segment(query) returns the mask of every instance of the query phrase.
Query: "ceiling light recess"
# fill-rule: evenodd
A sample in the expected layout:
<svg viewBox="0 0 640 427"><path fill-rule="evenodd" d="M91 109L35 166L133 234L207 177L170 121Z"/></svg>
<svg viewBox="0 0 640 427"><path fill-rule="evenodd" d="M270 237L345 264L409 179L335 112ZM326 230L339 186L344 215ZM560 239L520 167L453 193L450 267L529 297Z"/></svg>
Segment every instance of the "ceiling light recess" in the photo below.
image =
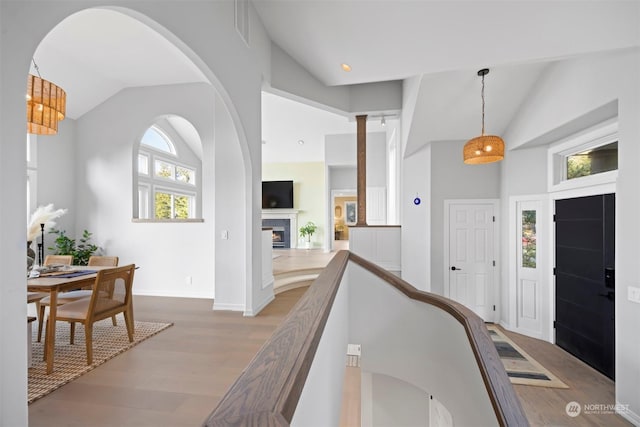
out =
<svg viewBox="0 0 640 427"><path fill-rule="evenodd" d="M346 72L350 72L352 69L352 68L349 64L345 63L342 63L341 66L342 70Z"/></svg>
<svg viewBox="0 0 640 427"><path fill-rule="evenodd" d="M501 137L494 135L485 135L485 116L484 77L489 73L489 69L485 69L478 70L477 74L482 77L482 88L481 92L482 104L482 130L481 135L470 139L465 145L463 149L463 159L465 164L482 164L495 162L503 160L504 156L504 142Z"/></svg>

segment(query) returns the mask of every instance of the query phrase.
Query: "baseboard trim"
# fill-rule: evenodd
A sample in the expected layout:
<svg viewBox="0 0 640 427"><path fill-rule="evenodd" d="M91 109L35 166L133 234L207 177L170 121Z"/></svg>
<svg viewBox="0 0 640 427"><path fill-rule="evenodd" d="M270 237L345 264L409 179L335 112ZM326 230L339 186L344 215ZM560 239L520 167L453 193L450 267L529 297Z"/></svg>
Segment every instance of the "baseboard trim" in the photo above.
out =
<svg viewBox="0 0 640 427"><path fill-rule="evenodd" d="M630 405L622 404L616 400L616 413L624 418L633 424L633 425L640 426L640 415L627 408ZM619 410L623 408L626 410Z"/></svg>
<svg viewBox="0 0 640 427"><path fill-rule="evenodd" d="M510 325L504 321L502 320L501 320L497 323L506 330L511 331L512 331L512 329Z"/></svg>
<svg viewBox="0 0 640 427"><path fill-rule="evenodd" d="M269 287L274 285L275 279L273 275L269 275L271 276L265 279L263 278L262 288L263 290Z"/></svg>
<svg viewBox="0 0 640 427"><path fill-rule="evenodd" d="M215 311L224 311L222 310L231 311L244 311L245 307L241 304L225 303L221 303L217 302L214 298L214 302L213 309Z"/></svg>
<svg viewBox="0 0 640 427"><path fill-rule="evenodd" d="M154 296L163 297L184 298L207 299L214 300L214 295L212 294L197 293L191 294L183 294L185 293L180 294L172 292L160 291L162 292L154 291L137 291L132 293L135 297L136 295L145 296Z"/></svg>
<svg viewBox="0 0 640 427"><path fill-rule="evenodd" d="M276 298L272 292L267 295L267 296L255 309L249 310L245 310L243 315L246 317L252 317L258 314L265 307Z"/></svg>

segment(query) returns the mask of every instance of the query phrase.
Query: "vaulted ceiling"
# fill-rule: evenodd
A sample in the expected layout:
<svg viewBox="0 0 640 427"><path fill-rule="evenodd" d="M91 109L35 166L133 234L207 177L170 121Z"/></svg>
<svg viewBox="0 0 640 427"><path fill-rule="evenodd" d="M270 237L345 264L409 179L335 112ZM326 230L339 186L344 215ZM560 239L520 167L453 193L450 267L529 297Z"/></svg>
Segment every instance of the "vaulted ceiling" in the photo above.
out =
<svg viewBox="0 0 640 427"><path fill-rule="evenodd" d="M568 57L639 46L640 42L640 3L636 1L558 1L358 0L254 0L253 4L273 41L320 81L330 86L393 80L422 76L422 85L414 110L420 118L412 125L420 141L467 139L478 134L480 123L480 86L476 71L487 66L492 69L487 78L487 128L494 133L502 133L548 63ZM91 9L67 18L46 36L34 55L43 77L60 85L68 91L68 116L76 119L125 87L207 81L201 72L177 49L149 28L119 13L104 9ZM343 117L268 95L263 101L264 116L269 122L265 128L267 144L274 148L293 139L316 140L326 134L347 132L354 125ZM277 112L297 108L301 123L308 123L305 130L279 126L277 122L287 117ZM347 74L340 67L340 63L348 63L353 70ZM289 133L278 133L277 128L288 129Z"/></svg>

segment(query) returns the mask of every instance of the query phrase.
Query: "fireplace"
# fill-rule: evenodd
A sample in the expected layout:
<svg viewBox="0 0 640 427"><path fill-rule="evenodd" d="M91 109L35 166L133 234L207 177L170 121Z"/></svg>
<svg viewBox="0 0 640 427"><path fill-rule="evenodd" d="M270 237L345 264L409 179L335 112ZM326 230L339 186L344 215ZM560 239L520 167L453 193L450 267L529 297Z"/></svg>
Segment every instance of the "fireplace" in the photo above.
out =
<svg viewBox="0 0 640 427"><path fill-rule="evenodd" d="M272 229L272 247L275 248L285 248L285 239L286 241L285 232L285 228L283 227L277 226L273 226Z"/></svg>
<svg viewBox="0 0 640 427"><path fill-rule="evenodd" d="M268 227L272 228L272 248L291 248L290 229L290 219L262 219L262 227Z"/></svg>
<svg viewBox="0 0 640 427"><path fill-rule="evenodd" d="M282 239L284 245L279 244L272 247L277 248L296 248L298 235L297 231L298 211L297 209L262 209L262 226L272 228L279 227L283 227L284 230L281 237L276 237L276 239ZM277 230L277 234L280 235L280 230Z"/></svg>

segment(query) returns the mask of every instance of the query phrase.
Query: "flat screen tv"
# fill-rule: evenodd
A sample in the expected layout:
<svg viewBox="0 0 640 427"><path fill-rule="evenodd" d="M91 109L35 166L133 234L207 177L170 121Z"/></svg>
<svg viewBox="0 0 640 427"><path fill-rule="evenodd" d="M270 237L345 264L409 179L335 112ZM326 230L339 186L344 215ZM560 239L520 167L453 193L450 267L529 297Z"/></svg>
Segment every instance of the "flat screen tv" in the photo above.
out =
<svg viewBox="0 0 640 427"><path fill-rule="evenodd" d="M294 204L293 195L293 181L262 181L262 209L293 209Z"/></svg>

